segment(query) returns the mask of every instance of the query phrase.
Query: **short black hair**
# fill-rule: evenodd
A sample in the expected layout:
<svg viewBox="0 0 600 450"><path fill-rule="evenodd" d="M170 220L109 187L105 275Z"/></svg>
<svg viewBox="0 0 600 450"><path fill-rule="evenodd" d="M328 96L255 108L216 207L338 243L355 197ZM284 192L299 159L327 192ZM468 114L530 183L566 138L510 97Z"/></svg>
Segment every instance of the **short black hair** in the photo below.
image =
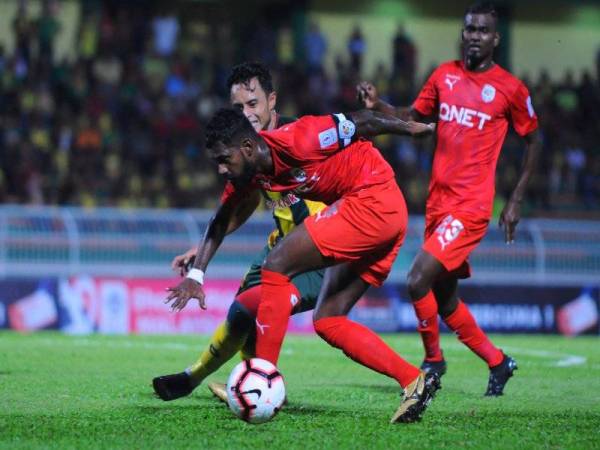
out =
<svg viewBox="0 0 600 450"><path fill-rule="evenodd" d="M256 136L256 132L251 124L243 113L239 109L227 108L220 108L207 124L206 135L206 147L209 149L213 148L219 142L226 145L230 145L236 138L247 136Z"/></svg>
<svg viewBox="0 0 600 450"><path fill-rule="evenodd" d="M258 62L244 62L233 67L233 68L227 80L227 88L229 92L234 84L240 84L249 82L252 78L256 77L264 91L269 95L274 89L270 71L262 64Z"/></svg>
<svg viewBox="0 0 600 450"><path fill-rule="evenodd" d="M492 2L486 1L479 1L470 5L466 10L464 15L471 14L490 14L496 21L498 18L498 14L495 6Z"/></svg>

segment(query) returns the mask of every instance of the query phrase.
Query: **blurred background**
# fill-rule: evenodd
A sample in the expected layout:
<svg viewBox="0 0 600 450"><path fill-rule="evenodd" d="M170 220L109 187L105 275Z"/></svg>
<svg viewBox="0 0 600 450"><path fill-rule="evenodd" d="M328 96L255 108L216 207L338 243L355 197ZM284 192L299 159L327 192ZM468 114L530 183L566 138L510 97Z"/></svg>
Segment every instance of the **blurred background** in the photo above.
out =
<svg viewBox="0 0 600 450"><path fill-rule="evenodd" d="M216 108L228 102L225 82L232 65L247 60L261 61L273 70L280 113L295 116L357 109L355 86L360 79L372 80L387 99L395 105L409 105L433 67L446 60L458 57L462 13L468 1L444 6L435 1L378 1L368 2L330 1L225 2L219 1L6 1L0 3L0 144L3 148L0 199L3 203L97 206L176 207L213 208L222 187L203 152L203 126ZM544 136L544 152L539 171L527 198L527 216L600 217L600 2L532 1L500 4L502 42L497 61L523 79L530 88ZM412 213L423 213L431 159L431 145L397 137L377 142L396 169ZM523 144L512 135L507 139L498 171L498 203L502 203L514 185Z"/></svg>
<svg viewBox="0 0 600 450"><path fill-rule="evenodd" d="M459 57L462 19L467 0L445 4L432 0L325 1L97 0L0 1L0 164L0 314L0 327L22 329L59 328L73 332L209 332L224 312L250 259L261 249L272 226L268 213L258 214L244 229L227 240L209 272L213 317L194 310L170 317L161 301L163 288L173 283L168 266L172 257L197 244L223 185L204 152L204 126L214 111L229 102L225 81L232 66L243 61L261 61L273 70L279 113L296 116L358 109L354 85L362 79L374 82L383 98L395 105L409 105L433 68L441 62ZM465 299L473 299L478 320L491 331L598 333L598 292L600 273L600 2L596 1L499 1L501 43L495 59L527 83L539 118L543 140L543 155L523 206L523 218L515 245L507 248L495 224L473 258L476 278L465 286ZM356 318L382 331L414 330L413 312L406 299L403 277L420 243L424 208L432 157L432 142L385 136L376 143L395 170L412 215L409 235L387 287L373 292L357 307ZM497 170L496 219L516 182L524 144L511 130L506 140ZM292 326L310 332L310 318L299 319Z"/></svg>

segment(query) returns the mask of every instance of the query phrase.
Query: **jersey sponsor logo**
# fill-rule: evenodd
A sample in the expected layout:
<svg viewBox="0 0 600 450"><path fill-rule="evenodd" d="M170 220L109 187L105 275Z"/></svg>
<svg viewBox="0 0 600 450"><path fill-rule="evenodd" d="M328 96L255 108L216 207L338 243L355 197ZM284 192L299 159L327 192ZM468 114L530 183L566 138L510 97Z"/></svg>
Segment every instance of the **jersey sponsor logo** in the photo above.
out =
<svg viewBox="0 0 600 450"><path fill-rule="evenodd" d="M481 94L481 96L482 100L486 103L491 103L494 99L496 94L496 90L493 86L489 84L485 84L482 89Z"/></svg>
<svg viewBox="0 0 600 450"><path fill-rule="evenodd" d="M526 104L529 116L532 118L535 116L535 112L533 107L531 98L529 95L526 100Z"/></svg>
<svg viewBox="0 0 600 450"><path fill-rule="evenodd" d="M453 121L461 125L471 128L475 126L480 130L482 130L485 123L492 118L490 115L469 108L459 107L442 102L440 105L439 118L444 121L449 122Z"/></svg>
<svg viewBox="0 0 600 450"><path fill-rule="evenodd" d="M301 168L292 168L290 171L291 176L298 182L301 183L305 182L307 178L306 172Z"/></svg>
<svg viewBox="0 0 600 450"><path fill-rule="evenodd" d="M464 226L460 220L456 219L451 215L447 215L443 220L437 228L436 231L438 242L440 243L442 252L446 247L446 246L453 242L460 234L464 230Z"/></svg>
<svg viewBox="0 0 600 450"><path fill-rule="evenodd" d="M346 119L346 120L341 121L338 126L340 138L345 139L350 139L354 136L355 132L355 124L351 121Z"/></svg>
<svg viewBox="0 0 600 450"><path fill-rule="evenodd" d="M445 77L445 82L448 86L451 91L452 91L454 86L460 79L460 77L456 75L448 74L446 74Z"/></svg>
<svg viewBox="0 0 600 450"><path fill-rule="evenodd" d="M299 186L291 191L300 194L309 192L314 189L316 183L320 180L320 176L317 174L313 174L307 182L302 185Z"/></svg>
<svg viewBox="0 0 600 450"><path fill-rule="evenodd" d="M337 143L338 139L337 133L335 128L330 128L318 134L319 143L321 149L327 148Z"/></svg>
<svg viewBox="0 0 600 450"><path fill-rule="evenodd" d="M289 193L287 195L283 196L279 199L275 200L265 200L265 207L270 210L277 209L283 209L288 208L294 204L298 203L301 200L296 195Z"/></svg>

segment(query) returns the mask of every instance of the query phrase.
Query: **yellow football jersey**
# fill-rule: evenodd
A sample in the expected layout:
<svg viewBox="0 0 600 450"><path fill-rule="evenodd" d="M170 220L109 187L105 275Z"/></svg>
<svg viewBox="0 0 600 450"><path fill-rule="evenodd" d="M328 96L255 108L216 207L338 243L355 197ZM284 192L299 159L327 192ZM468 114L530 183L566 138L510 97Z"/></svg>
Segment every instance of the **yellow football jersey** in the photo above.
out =
<svg viewBox="0 0 600 450"><path fill-rule="evenodd" d="M273 247L277 241L291 231L297 225L303 222L305 218L316 213L326 207L324 203L307 200L302 199L291 193L279 192L261 191L265 200L266 207L273 211L273 217L277 227L270 235L268 241L270 247Z"/></svg>

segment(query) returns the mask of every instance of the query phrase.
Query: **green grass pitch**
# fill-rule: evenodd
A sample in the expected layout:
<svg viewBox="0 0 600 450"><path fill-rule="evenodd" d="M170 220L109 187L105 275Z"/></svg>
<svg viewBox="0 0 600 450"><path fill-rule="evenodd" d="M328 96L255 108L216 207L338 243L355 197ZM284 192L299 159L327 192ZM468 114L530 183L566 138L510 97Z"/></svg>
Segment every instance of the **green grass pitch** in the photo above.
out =
<svg viewBox="0 0 600 450"><path fill-rule="evenodd" d="M240 449L375 449L500 448L521 450L530 448L579 449L600 448L600 355L597 337L569 339L559 337L495 336L494 341L517 359L520 368L508 384L505 397L491 399L482 397L487 381L487 367L450 335L443 335L442 342L449 368L443 380L443 387L420 423L391 425L387 421L398 405L400 391L394 381L363 368L315 337L288 336L280 362L280 368L286 379L289 404L273 421L262 425L249 425L239 420L202 385L190 397L167 403L154 398L150 383L153 376L180 371L195 359L208 336L67 336L51 333L24 335L0 332L0 448L53 448L57 449L116 448L153 449L157 448ZM388 335L384 338L411 362L419 363L422 355L418 335ZM232 361L211 378L224 381L236 361Z"/></svg>

